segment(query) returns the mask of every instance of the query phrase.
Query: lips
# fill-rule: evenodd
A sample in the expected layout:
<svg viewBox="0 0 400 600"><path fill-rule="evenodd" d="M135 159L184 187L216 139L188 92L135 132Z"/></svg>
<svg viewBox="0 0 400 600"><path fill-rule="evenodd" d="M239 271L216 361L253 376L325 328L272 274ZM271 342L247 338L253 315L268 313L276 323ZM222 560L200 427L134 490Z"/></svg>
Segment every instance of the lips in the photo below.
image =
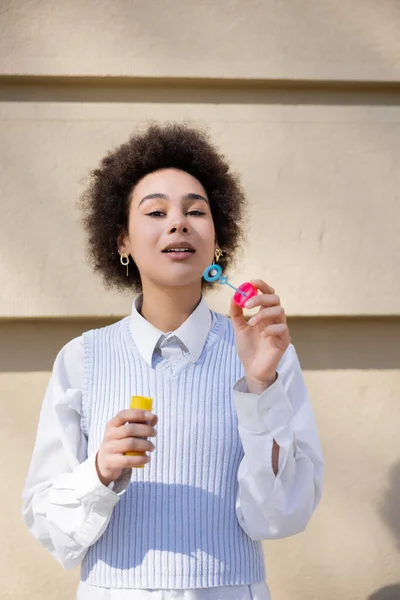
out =
<svg viewBox="0 0 400 600"><path fill-rule="evenodd" d="M164 253L183 253L185 252L190 253L194 253L195 251L194 247L190 243L186 242L174 242L176 243L172 243L165 247L162 251Z"/></svg>

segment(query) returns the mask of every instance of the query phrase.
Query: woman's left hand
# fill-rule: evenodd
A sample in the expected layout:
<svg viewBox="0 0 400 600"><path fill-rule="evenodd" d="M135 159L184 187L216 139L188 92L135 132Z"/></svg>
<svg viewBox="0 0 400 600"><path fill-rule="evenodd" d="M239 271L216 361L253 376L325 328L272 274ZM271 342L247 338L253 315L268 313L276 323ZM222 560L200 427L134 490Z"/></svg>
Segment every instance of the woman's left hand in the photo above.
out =
<svg viewBox="0 0 400 600"><path fill-rule="evenodd" d="M231 300L230 314L234 328L238 355L244 367L247 386L250 393L262 394L276 379L276 373L278 365L291 340L284 310L280 304L280 300L274 289L262 280L251 280L251 284L262 292L249 300L245 308L261 307L259 311L246 323L242 309Z"/></svg>

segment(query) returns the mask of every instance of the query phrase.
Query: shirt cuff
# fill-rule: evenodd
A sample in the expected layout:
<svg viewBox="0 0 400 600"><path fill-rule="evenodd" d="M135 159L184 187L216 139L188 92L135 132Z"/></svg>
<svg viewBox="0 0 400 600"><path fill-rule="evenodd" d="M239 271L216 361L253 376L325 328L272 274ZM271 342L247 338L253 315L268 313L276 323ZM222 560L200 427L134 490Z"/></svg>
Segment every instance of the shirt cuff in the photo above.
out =
<svg viewBox="0 0 400 600"><path fill-rule="evenodd" d="M249 393L247 387L245 377L238 380L235 384L233 390L234 400L238 418L239 426L249 431L256 433L269 433L278 441L279 434L290 422L293 416L293 409L287 395L278 373L276 381L260 395Z"/></svg>
<svg viewBox="0 0 400 600"><path fill-rule="evenodd" d="M89 457L74 470L75 482L75 490L77 498L83 502L92 502L96 499L108 502L114 505L119 499L119 495L125 491L129 484L131 476L131 470L124 470L120 478L108 486L103 485L98 476L96 466L96 453Z"/></svg>

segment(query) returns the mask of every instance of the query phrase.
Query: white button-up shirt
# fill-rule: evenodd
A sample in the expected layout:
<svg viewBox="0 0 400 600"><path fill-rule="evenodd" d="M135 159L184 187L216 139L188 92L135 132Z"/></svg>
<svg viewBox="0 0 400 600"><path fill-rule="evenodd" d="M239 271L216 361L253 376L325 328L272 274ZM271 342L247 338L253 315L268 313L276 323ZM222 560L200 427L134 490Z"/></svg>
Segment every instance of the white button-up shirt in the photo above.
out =
<svg viewBox="0 0 400 600"><path fill-rule="evenodd" d="M238 471L238 495L236 501L236 513L240 524L252 539L270 539L288 536L303 531L321 497L323 470L323 459L312 409L294 347L290 346L279 364L277 381L260 396L248 393L244 378L235 383L233 392L244 456ZM68 343L57 356L42 407L34 452L23 494L23 516L31 532L55 557L66 568L72 568L80 564L88 549L103 533L108 524L114 507L129 484L130 476L126 475L106 488L98 479L94 456L87 456L87 441L81 430L80 424L84 370L83 338L79 337ZM150 366L161 360L173 360L188 353L193 363L198 360L213 322L213 316L203 298L193 313L176 331L166 334L155 328L140 315L134 302L130 320L130 329L139 352ZM268 600L270 596L265 581L251 585L187 590L137 590L99 588L80 582L77 594L78 600ZM272 449L274 438L280 447L278 475L274 474L272 467ZM248 463L257 463L258 467L249 471Z"/></svg>

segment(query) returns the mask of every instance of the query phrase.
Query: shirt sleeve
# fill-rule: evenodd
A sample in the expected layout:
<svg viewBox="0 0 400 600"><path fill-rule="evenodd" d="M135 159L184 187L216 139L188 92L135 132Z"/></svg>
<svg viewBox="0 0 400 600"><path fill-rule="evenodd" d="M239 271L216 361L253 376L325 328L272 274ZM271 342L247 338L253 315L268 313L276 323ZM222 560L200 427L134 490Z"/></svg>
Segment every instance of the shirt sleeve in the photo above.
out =
<svg viewBox="0 0 400 600"><path fill-rule="evenodd" d="M244 456L239 467L236 512L241 527L254 540L282 538L303 532L321 497L323 477L323 459L313 411L303 378L300 365L294 347L290 345L279 365L277 380L260 396L248 393L244 377L234 385L234 399L237 412L239 433L244 451ZM272 449L274 439L280 448L278 473L276 477L272 468Z"/></svg>
<svg viewBox="0 0 400 600"><path fill-rule="evenodd" d="M22 511L24 520L34 537L66 568L73 568L81 563L89 547L101 536L108 524L113 508L129 484L131 471L125 472L121 478L109 487L104 486L98 478L94 455L87 457L87 440L81 429L81 414L84 361L83 339L79 337L68 343L57 356L42 406L32 459L22 496L23 506Z"/></svg>

